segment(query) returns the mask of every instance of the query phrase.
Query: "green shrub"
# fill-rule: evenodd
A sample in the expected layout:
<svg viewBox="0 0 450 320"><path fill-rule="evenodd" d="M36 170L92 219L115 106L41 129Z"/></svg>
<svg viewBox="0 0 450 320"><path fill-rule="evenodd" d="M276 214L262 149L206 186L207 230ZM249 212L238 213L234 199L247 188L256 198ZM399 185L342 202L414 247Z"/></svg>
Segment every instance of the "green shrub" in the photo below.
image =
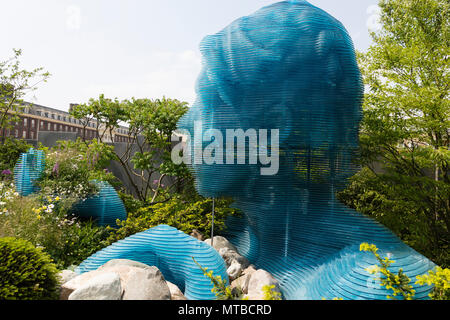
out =
<svg viewBox="0 0 450 320"><path fill-rule="evenodd" d="M416 279L417 279L416 284L423 285L427 284L433 286L433 290L429 295L432 300L450 300L450 269L443 269L439 267L436 267L436 271L430 270L428 274L417 276Z"/></svg>
<svg viewBox="0 0 450 320"><path fill-rule="evenodd" d="M19 158L21 153L25 153L28 149L33 147L27 143L23 140L17 139L6 138L3 144L0 144L0 171L7 170L12 170L15 166Z"/></svg>
<svg viewBox="0 0 450 320"><path fill-rule="evenodd" d="M212 200L200 197L191 201L183 200L182 195L176 195L166 202L155 204L151 206L141 208L128 214L127 220L118 222L120 228L110 238L111 243L122 239L133 234L144 231L152 227L162 224L167 224L189 234L195 229L203 233L205 237L209 237L211 228L212 216ZM214 228L216 233L219 234L225 229L225 218L230 215L238 215L241 213L236 209L230 208L231 200L227 199L215 199L215 213Z"/></svg>
<svg viewBox="0 0 450 320"><path fill-rule="evenodd" d="M278 291L274 290L275 289L275 285L266 285L262 287L262 289L264 296L264 300L282 300L281 295L282 294Z"/></svg>
<svg viewBox="0 0 450 320"><path fill-rule="evenodd" d="M443 222L435 219L430 220L428 216L434 216L435 212L426 211L423 205L423 201L415 197L413 192L400 192L400 189L407 189L406 182L399 181L395 182L385 178L383 175L375 175L369 168L364 168L350 179L350 183L346 189L337 194L338 199L347 206L356 210L373 218L384 225L398 236L407 244L439 265L446 267L450 266L450 235L447 231ZM418 194L419 190L414 193Z"/></svg>
<svg viewBox="0 0 450 320"><path fill-rule="evenodd" d="M122 201L123 201L126 211L128 214L136 212L136 211L144 206L143 202L135 198L130 194L123 192L119 190L117 192Z"/></svg>
<svg viewBox="0 0 450 320"><path fill-rule="evenodd" d="M410 283L410 278L404 274L402 268L395 274L389 270L390 265L395 261L390 260L389 257L383 258L377 253L378 249L375 244L361 243L360 247L360 251L364 251L371 252L376 258L379 265L374 265L367 268L365 270L371 274L381 274L380 281L380 286L384 286L388 290L392 290L393 294L386 297L389 299L397 300L397 296L401 295L404 300L413 300L415 296L415 291ZM416 284L423 285L428 285L433 287L432 291L429 293L429 297L433 300L450 300L450 269L444 269L440 267L436 267L436 270L429 270L427 274L416 276Z"/></svg>
<svg viewBox="0 0 450 320"><path fill-rule="evenodd" d="M36 300L57 299L57 293L58 284L57 273L57 268L52 262L49 256L40 248L36 248L29 242L23 239L9 238L0 238L0 299L29 300Z"/></svg>
<svg viewBox="0 0 450 320"><path fill-rule="evenodd" d="M105 240L109 237L109 232L106 228L96 226L92 221L81 221L73 216L68 214L68 210L71 206L72 202L66 199L53 198L43 198L38 195L23 197L13 194L9 191L4 191L10 194L3 202L4 206L0 208L0 237L12 237L21 238L30 241L33 245L41 247L48 253L55 262L58 268L62 269L73 264L78 264L89 256L102 248L106 245Z"/></svg>
<svg viewBox="0 0 450 320"><path fill-rule="evenodd" d="M76 201L82 200L97 193L98 189L92 181L93 180L107 181L115 187L117 187L121 184L117 178L105 168L108 166L112 156L112 147L104 144L98 143L94 140L86 143L79 139L76 141L58 141L57 145L51 149L43 148L46 154L46 167L42 176L38 183L42 195L53 196L57 195L63 198L70 198Z"/></svg>
<svg viewBox="0 0 450 320"><path fill-rule="evenodd" d="M221 275L215 276L212 270L208 270L208 268L202 266L196 261L194 257L192 257L194 262L202 271L204 276L210 279L214 289L210 290L215 294L217 300L244 300L244 293L240 287L235 288L238 290L233 290L228 283L227 279L222 279Z"/></svg>
<svg viewBox="0 0 450 320"><path fill-rule="evenodd" d="M94 184L90 182L90 171L85 160L82 155L75 150L65 150L61 151L56 149L46 153L46 167L43 175L38 183L41 194L49 196L57 195L65 199L70 198L74 200L79 200L84 199L98 192L98 188Z"/></svg>

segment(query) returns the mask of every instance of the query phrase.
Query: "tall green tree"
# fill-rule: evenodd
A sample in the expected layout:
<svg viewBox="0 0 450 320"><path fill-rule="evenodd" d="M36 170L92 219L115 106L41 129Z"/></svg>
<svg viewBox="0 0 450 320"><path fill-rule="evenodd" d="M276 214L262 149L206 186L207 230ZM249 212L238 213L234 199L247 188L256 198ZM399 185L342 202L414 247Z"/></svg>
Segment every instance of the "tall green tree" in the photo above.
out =
<svg viewBox="0 0 450 320"><path fill-rule="evenodd" d="M191 179L189 172L184 164L176 165L171 161L171 152L172 146L171 137L176 128L179 119L188 110L187 103L165 98L152 100L148 99L134 99L121 101L107 98L103 94L97 99L90 99L88 103L74 106L71 111L72 116L83 121L87 125L95 119L98 143L106 143L105 133L109 133L110 138L114 136L114 131L121 124L128 126L126 144L124 148L114 149L114 158L122 167L135 195L142 201L148 204L154 204L163 189L178 187ZM165 177L171 177L175 181L164 188L162 182Z"/></svg>
<svg viewBox="0 0 450 320"><path fill-rule="evenodd" d="M366 169L355 177L351 186L340 195L345 202L380 219L411 241L412 246L437 261L448 265L448 254L450 222L450 113L449 94L450 86L449 71L450 41L449 0L380 0L381 15L380 20L382 27L379 31L372 33L373 45L364 53L359 53L358 57L366 87L364 114L361 130L361 160ZM375 170L374 163L381 163L383 170ZM420 225L419 231L411 224Z"/></svg>
<svg viewBox="0 0 450 320"><path fill-rule="evenodd" d="M19 118L18 115L22 112L25 107L23 99L24 96L32 91L36 90L38 85L43 82L46 82L50 76L49 72L44 72L42 68L36 68L30 71L21 68L20 59L22 52L20 49L13 49L14 55L5 61L0 61L0 130L8 129L12 128L12 123L16 122ZM5 140L4 134L1 139L1 143L3 144Z"/></svg>

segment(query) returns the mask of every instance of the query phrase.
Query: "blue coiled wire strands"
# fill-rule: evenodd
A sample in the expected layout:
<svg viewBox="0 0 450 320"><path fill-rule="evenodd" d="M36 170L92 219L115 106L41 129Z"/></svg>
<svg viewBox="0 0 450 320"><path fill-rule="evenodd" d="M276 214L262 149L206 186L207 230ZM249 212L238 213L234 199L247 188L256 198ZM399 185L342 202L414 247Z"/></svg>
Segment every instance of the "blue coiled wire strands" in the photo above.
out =
<svg viewBox="0 0 450 320"><path fill-rule="evenodd" d="M14 169L14 179L16 191L22 196L27 196L39 190L36 184L36 181L41 178L43 172L45 168L45 153L41 150L37 150L30 148L26 153L22 153Z"/></svg>
<svg viewBox="0 0 450 320"><path fill-rule="evenodd" d="M335 194L358 169L353 161L357 154L364 88L352 41L344 26L329 14L305 1L290 1L275 3L234 21L222 31L204 38L200 45L203 61L196 88L197 99L186 115L178 123L178 128L196 139L195 133L213 129L225 138L227 129L256 130L279 130L279 169L274 175L261 175L261 169L266 165L247 161L259 151L246 149L245 163L227 163L225 151L221 160L214 163L196 162L194 157L210 142L202 139L202 143L188 143L192 159L190 167L196 179L196 190L205 197L233 196L234 206L244 211L244 217L229 217L226 237L258 268L266 269L278 279L285 299L329 299L337 297L345 299L385 299L390 292L381 287L365 269L377 261L367 253L358 251L362 242L374 243L383 255L390 255L395 262L391 267L394 272L400 268L412 279L434 267L433 263L406 245L389 230L373 220L343 205L336 199ZM418 299L426 298L430 288L413 285Z"/></svg>
<svg viewBox="0 0 450 320"><path fill-rule="evenodd" d="M214 275L228 281L225 262L214 248L168 225L160 225L121 240L99 251L81 263L75 272L79 274L97 269L108 261L115 259L127 259L158 267L164 276L166 280L176 284L189 300L215 300L215 294L211 291L213 287L211 280L205 276L199 266L194 262L193 258L204 268L213 271Z"/></svg>

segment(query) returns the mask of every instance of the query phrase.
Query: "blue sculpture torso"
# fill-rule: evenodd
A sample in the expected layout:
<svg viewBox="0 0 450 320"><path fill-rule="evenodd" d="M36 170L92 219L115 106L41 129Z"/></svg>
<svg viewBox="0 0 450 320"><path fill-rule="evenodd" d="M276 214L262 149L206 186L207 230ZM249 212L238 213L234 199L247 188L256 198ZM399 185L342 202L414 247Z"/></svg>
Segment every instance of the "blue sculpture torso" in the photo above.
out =
<svg viewBox="0 0 450 320"><path fill-rule="evenodd" d="M433 263L404 244L390 231L376 222L340 204L335 197L335 193L357 169L352 162L358 146L358 128L362 116L363 86L351 39L341 23L322 10L304 1L283 1L261 9L252 15L238 19L219 33L205 37L200 46L203 57L203 68L197 82L197 100L186 115L179 121L179 128L195 136L194 123L200 120L203 131L214 129L225 134L226 129L279 129L280 157L278 174L270 176L260 176L261 164L200 164L192 161L191 168L196 178L196 189L206 197L230 196L235 199L235 205L245 213L244 218L230 218L228 222L228 237L251 262L275 275L287 299L315 299L339 297L346 299L385 299L388 293L364 269L377 262L370 254L359 252L359 243L366 242L377 244L381 255L389 254L394 262L392 270L402 268L411 279L434 267ZM415 286L417 298L426 298L430 288ZM191 156L201 147L190 143Z"/></svg>

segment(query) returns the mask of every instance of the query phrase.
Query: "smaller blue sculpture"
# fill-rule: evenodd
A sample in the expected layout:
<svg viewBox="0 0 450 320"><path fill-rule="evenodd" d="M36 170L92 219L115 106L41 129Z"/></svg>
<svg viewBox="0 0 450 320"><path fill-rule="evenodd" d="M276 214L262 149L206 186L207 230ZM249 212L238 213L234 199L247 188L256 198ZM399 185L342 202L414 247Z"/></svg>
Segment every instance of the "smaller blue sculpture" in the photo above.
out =
<svg viewBox="0 0 450 320"><path fill-rule="evenodd" d="M105 226L117 227L116 220L125 220L127 216L126 210L122 201L113 187L108 182L92 180L91 182L99 188L99 194L90 197L84 201L81 201L74 205L72 211L76 216L84 218L94 218L98 225Z"/></svg>
<svg viewBox="0 0 450 320"><path fill-rule="evenodd" d="M211 280L204 275L202 270L195 263L192 257L203 267L213 271L215 276L220 276L228 281L225 262L214 248L168 225L160 225L121 240L99 251L81 263L75 272L79 274L95 270L109 261L115 259L125 259L137 261L148 265L158 267L163 274L166 280L177 285L188 299L197 300L212 300L216 297L211 291L213 287Z"/></svg>
<svg viewBox="0 0 450 320"><path fill-rule="evenodd" d="M22 196L27 196L39 190L35 183L42 175L45 168L45 153L41 150L37 150L30 148L27 153L22 153L14 169L14 180L17 192Z"/></svg>

